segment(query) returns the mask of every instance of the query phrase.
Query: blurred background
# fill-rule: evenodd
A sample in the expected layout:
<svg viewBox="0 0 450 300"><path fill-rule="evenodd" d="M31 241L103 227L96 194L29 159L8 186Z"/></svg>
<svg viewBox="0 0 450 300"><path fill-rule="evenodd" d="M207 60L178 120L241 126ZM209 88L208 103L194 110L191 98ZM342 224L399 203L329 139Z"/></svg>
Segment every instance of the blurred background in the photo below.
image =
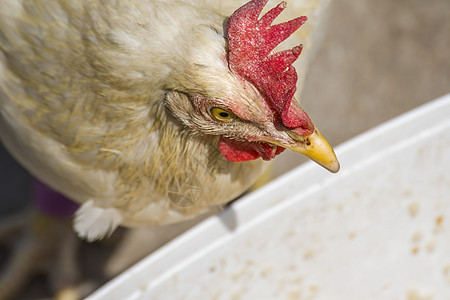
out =
<svg viewBox="0 0 450 300"><path fill-rule="evenodd" d="M321 48L312 62L305 83L301 104L331 144L335 146L379 124L440 96L450 92L450 0L381 0L377 1L363 0L335 0L330 15L328 29ZM166 226L157 230L141 229L119 233L121 241L119 246L108 243L83 244L80 259L87 289L91 289L174 237L196 221L180 226ZM29 196L29 176L11 157L4 149L0 147L0 218L19 212L26 207ZM276 162L275 173L279 175L305 161L297 154L286 151ZM49 293L43 277L38 277L24 293L21 299L32 299L46 297ZM0 267L5 263L8 251L0 250Z"/></svg>
<svg viewBox="0 0 450 300"><path fill-rule="evenodd" d="M312 119L331 144L335 146L375 126L418 106L450 92L450 1L444 0L397 0L363 1L335 0L332 6L327 32L323 43L310 67L303 92L301 103ZM277 169L278 174L302 161L297 155L286 151L282 160L289 160L290 164L278 164Z"/></svg>

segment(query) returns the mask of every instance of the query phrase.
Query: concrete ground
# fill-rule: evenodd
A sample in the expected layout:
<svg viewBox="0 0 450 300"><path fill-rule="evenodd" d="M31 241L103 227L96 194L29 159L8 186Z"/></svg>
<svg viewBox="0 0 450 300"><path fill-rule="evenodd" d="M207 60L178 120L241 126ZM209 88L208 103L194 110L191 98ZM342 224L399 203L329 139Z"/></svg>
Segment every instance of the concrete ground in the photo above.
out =
<svg viewBox="0 0 450 300"><path fill-rule="evenodd" d="M395 1L385 0L374 1L366 0L335 0L330 19L329 29L320 51L312 64L307 78L301 103L319 128L332 145L336 145L368 129L435 98L450 92L450 0L399 0ZM183 230L176 226L171 226L162 231L148 230L137 230L125 236L120 247L101 244L83 245L80 258L85 276L91 279L89 289L115 274L137 259L169 240ZM5 216L24 208L29 194L29 178L25 171L13 161L4 150L0 148L0 216ZM293 153L286 152L277 160L276 173L280 174L306 160ZM36 299L48 296L48 290L44 287L44 278L38 278L23 295L21 299ZM5 261L5 250L0 255L0 261Z"/></svg>

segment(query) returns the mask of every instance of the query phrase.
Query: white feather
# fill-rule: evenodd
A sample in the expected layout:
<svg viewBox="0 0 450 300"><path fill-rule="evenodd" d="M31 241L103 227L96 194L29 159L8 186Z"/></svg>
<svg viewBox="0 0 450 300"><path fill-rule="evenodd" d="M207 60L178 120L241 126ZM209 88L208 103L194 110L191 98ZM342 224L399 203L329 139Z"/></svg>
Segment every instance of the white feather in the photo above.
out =
<svg viewBox="0 0 450 300"><path fill-rule="evenodd" d="M74 228L80 237L85 239L90 242L97 240L109 235L119 226L123 219L122 216L118 210L114 208L102 208L94 206L94 201L90 200L82 205L77 211L74 224Z"/></svg>

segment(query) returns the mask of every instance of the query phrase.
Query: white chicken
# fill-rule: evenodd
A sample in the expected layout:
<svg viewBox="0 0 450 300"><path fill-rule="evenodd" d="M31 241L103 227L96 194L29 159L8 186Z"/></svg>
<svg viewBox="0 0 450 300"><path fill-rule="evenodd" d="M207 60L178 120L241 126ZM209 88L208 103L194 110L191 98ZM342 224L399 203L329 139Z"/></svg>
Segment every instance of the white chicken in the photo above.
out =
<svg viewBox="0 0 450 300"><path fill-rule="evenodd" d="M332 172L337 172L340 166L331 148L296 101L297 73L292 65L302 53L302 45L274 53L274 49L297 30L299 39L293 38L290 44L304 42L307 56L314 41L313 29L329 1L310 0L290 1L292 20L272 26L273 20L287 7L284 1L265 14L260 15L268 0L253 0L232 13L244 1L156 0L112 1L29 1L1 0L0 6L0 137L5 146L34 176L82 206L77 210L74 226L80 236L92 241L107 236L120 225L133 226L179 222L234 199L250 187L265 168L264 160L270 160L287 148L306 155ZM306 22L306 30L298 30Z"/></svg>

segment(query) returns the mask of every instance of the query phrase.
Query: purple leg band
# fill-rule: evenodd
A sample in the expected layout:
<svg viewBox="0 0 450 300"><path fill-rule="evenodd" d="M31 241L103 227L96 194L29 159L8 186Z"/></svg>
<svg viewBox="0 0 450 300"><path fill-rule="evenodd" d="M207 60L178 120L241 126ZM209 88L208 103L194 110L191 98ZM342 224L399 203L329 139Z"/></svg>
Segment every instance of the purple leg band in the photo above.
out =
<svg viewBox="0 0 450 300"><path fill-rule="evenodd" d="M61 194L55 191L43 183L33 178L33 201L35 206L39 210L47 214L57 217L71 217L78 208L78 204L67 198Z"/></svg>

